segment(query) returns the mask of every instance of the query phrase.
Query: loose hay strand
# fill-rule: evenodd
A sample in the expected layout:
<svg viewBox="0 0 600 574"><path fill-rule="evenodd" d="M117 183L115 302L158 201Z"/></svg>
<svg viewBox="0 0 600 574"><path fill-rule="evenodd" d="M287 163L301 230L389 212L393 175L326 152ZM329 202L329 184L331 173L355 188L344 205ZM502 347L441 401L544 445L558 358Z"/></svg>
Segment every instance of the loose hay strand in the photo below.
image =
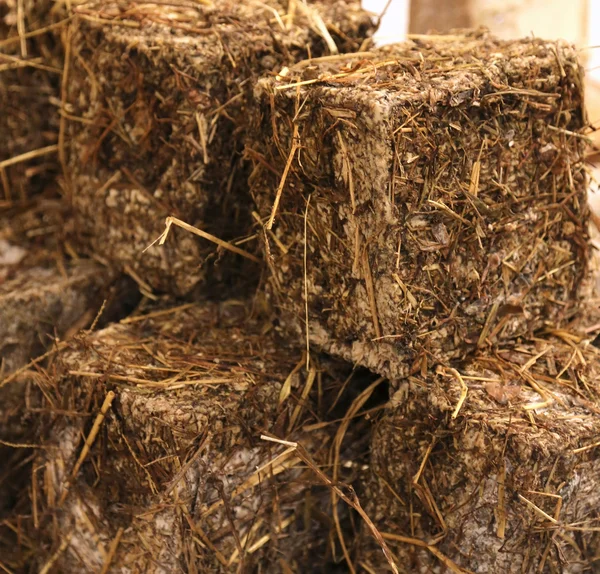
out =
<svg viewBox="0 0 600 574"><path fill-rule="evenodd" d="M100 430L102 424L108 411L111 407L113 401L116 395L113 391L109 391L106 396L100 410L86 439L78 459L77 460L68 480L64 487L63 493L59 502L60 506L65 500L69 491L69 486L77 475L81 466L85 460Z"/></svg>
<svg viewBox="0 0 600 574"><path fill-rule="evenodd" d="M269 219L266 224L266 229L271 231L276 216L283 191L289 171L292 165L293 160L296 153L299 148L298 135L298 126L295 124L292 139L292 144L285 167L278 186Z"/></svg>
<svg viewBox="0 0 600 574"><path fill-rule="evenodd" d="M304 291L305 315L305 328L306 350L306 369L308 370L310 366L310 329L309 316L308 285L308 224L308 213L310 202L312 196L310 194L307 200L304 218L304 236L303 257L304 275L303 279Z"/></svg>
<svg viewBox="0 0 600 574"><path fill-rule="evenodd" d="M185 230L214 243L225 249L242 256L256 263L260 263L260 259L254 255L246 251L239 248L234 245L198 228L191 225L173 216L166 217L166 219L164 232L143 251L146 251L156 244L163 245L167 239L172 225L175 225Z"/></svg>
<svg viewBox="0 0 600 574"><path fill-rule="evenodd" d="M99 574L107 574L109 571L111 563L116 553L122 536L124 532L124 528L120 527L117 532L114 538L111 542L105 561Z"/></svg>
<svg viewBox="0 0 600 574"><path fill-rule="evenodd" d="M306 463L322 482L335 492L343 501L356 510L367 525L371 533L380 545L385 556L394 574L400 574L387 544L379 531L373 523L360 504L358 498L350 486L351 497L349 497L316 465L309 455L299 443L279 439L265 435L261 435L261 439L266 441L275 442L289 447L293 449L297 452L298 457Z"/></svg>
<svg viewBox="0 0 600 574"><path fill-rule="evenodd" d="M461 409L463 404L467 397L468 391L468 387L464 381L461 375L457 370L453 368L449 368L448 371L456 378L459 383L461 388L461 392L459 400L451 416L451 419L456 419Z"/></svg>
<svg viewBox="0 0 600 574"><path fill-rule="evenodd" d="M0 161L0 169L1 169L34 159L55 153L59 150L59 146L55 144L38 149L30 151L8 159Z"/></svg>
<svg viewBox="0 0 600 574"><path fill-rule="evenodd" d="M354 400L343 419L336 433L333 446L333 482L337 483L340 466L340 456L342 444L350 423L355 416L369 399L376 388L386 380L381 376L372 383ZM334 521L339 541L347 564L351 571L355 573L355 569L345 542L338 515L337 504L339 495L335 489L331 489L331 496ZM382 552L388 556L384 547ZM391 565L395 565L392 559Z"/></svg>

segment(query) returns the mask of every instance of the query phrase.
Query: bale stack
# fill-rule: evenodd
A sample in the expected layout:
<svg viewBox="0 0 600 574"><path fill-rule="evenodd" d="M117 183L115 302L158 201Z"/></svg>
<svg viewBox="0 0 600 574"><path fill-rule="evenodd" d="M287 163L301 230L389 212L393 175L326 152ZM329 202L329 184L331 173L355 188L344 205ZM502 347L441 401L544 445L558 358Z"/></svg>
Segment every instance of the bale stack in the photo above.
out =
<svg viewBox="0 0 600 574"><path fill-rule="evenodd" d="M63 50L60 37L61 28L57 24L63 15L59 4L46 0L3 0L0 5L0 116L0 206L5 202L23 200L48 187L56 187L55 179L59 171L57 151L59 127L60 86L63 63Z"/></svg>
<svg viewBox="0 0 600 574"><path fill-rule="evenodd" d="M215 243L175 230L163 250L156 247L142 253L163 230L166 216L174 216L223 240L243 240L252 234L251 202L246 189L246 169L241 159L243 137L248 125L249 103L256 78L307 57L359 49L374 25L357 0L327 2L245 1L220 0L193 4L117 2L90 3L78 9L72 44L73 64L69 79L68 99L74 121L69 123L69 162L73 198L82 246L120 265L146 288L181 295L189 293L204 277L218 255ZM231 260L231 254L219 268L227 275L234 275L242 260Z"/></svg>
<svg viewBox="0 0 600 574"><path fill-rule="evenodd" d="M371 450L371 467L364 487L367 510L395 554L397 563L408 572L503 572L596 572L600 548L600 506L598 485L600 480L600 351L572 332L559 330L531 340L500 345L491 352L481 352L459 365L415 375L394 384L391 401L375 432ZM374 572L389 572L382 550L365 535L359 558Z"/></svg>
<svg viewBox="0 0 600 574"><path fill-rule="evenodd" d="M116 572L235 572L239 571L308 572L314 564L324 565L330 557L328 513L328 490L315 478L314 469L330 473L329 450L338 425L322 423L344 381L336 364L313 362L307 369L304 356L264 330L262 322L249 320L243 301L219 304L204 303L168 308L133 317L71 343L53 370L47 405L52 423L49 439L37 461L37 515L53 551L62 548L56 566L61 572L96 571L104 567ZM360 433L347 442L354 457L361 442ZM262 435L286 439L283 443L263 440ZM296 450L289 441L299 441L303 450Z"/></svg>
<svg viewBox="0 0 600 574"><path fill-rule="evenodd" d="M258 103L249 146L254 165L251 181L260 215L266 225L265 246L270 269L269 289L274 305L281 309L283 324L296 336L303 334L320 348L391 377L405 376L411 368L424 368L499 341L531 333L546 324L558 324L572 312L588 259L586 185L583 161L584 141L579 132L585 125L581 76L575 49L566 44L531 40L501 42L480 31L469 35L426 38L360 55L303 62L273 78L261 79L255 92Z"/></svg>
<svg viewBox="0 0 600 574"><path fill-rule="evenodd" d="M65 189L68 196L60 203L37 202L33 212L8 212L9 230L0 240L0 348L5 355L0 391L18 387L14 408L2 406L0 428L22 433L0 437L4 452L18 453L0 477L0 487L12 486L0 509L0 570L53 572L321 572L347 562L349 571L384 572L586 572L598 562L598 438L600 434L599 355L589 341L598 330L597 309L590 310L590 289L581 71L571 46L534 39L502 43L482 31L418 40L377 50L367 48L372 23L355 1L219 2L93 2L75 6L65 71ZM94 302L114 277L97 264L78 260L80 250L132 277L146 296L126 319L105 311L97 323ZM267 285L250 301L243 283L263 270ZM46 361L19 368L55 338L62 337ZM166 242L141 253L160 233L169 215ZM183 220L202 236L200 240L175 228ZM372 437L369 419L385 410ZM253 261L249 270L224 249ZM362 506L345 482L360 485ZM119 313L132 307L117 295Z"/></svg>

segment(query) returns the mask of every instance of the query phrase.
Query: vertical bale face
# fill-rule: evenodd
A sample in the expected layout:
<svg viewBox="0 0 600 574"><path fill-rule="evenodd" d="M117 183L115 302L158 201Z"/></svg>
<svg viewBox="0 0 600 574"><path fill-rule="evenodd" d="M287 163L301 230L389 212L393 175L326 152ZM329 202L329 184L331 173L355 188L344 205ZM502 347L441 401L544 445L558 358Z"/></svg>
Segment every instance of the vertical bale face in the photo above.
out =
<svg viewBox="0 0 600 574"><path fill-rule="evenodd" d="M566 316L585 272L587 255L587 214L582 139L577 132L584 126L580 69L572 47L539 41L501 42L488 37L440 37L382 49L361 58L300 64L284 76L260 81L255 93L260 105L249 147L256 163L250 180L262 219L267 222L279 197L272 231L265 235L271 272L271 291L288 327L305 333L305 290L308 294L309 337L317 345L391 376L402 374L412 363L426 364L433 358L457 356L474 347L529 331Z"/></svg>
<svg viewBox="0 0 600 574"><path fill-rule="evenodd" d="M30 444L37 440L37 417L33 406L43 391L31 381L29 373L52 360L65 341L91 325L102 308L102 320L121 315L126 302L131 302L128 291L132 288L120 281L115 273L94 261L69 258L64 247L65 206L59 201L38 198L27 203L25 208L15 208L5 211L0 218L0 458L3 462L0 483L0 515L5 519L8 512L28 514L29 510L22 508L26 503L19 494L23 485L23 476L30 477L29 452L24 448L15 448L13 444ZM12 547L6 537L7 526L0 536L3 555L6 547Z"/></svg>
<svg viewBox="0 0 600 574"><path fill-rule="evenodd" d="M214 245L175 233L164 249L154 248L140 254L163 230L165 216L172 215L224 239L239 238L250 233L249 197L244 192L247 175L241 158L242 136L246 129L249 99L256 76L313 54L328 53L326 37L335 39L341 50L356 50L374 25L356 2L315 3L292 10L277 1L244 3L220 1L211 6L133 5L106 3L78 8L68 100L72 108L70 159L74 204L79 218L80 237L89 248L129 268L153 288L184 295L204 277L203 261L215 252ZM317 22L331 26L331 34L318 31Z"/></svg>
<svg viewBox="0 0 600 574"><path fill-rule="evenodd" d="M593 485L600 479L600 466L597 454L600 425L598 373L600 357L597 349L561 332L561 338L552 337L497 348L495 353L482 353L453 370L444 370L394 383L396 391L374 434L365 497L368 512L404 566L410 572L436 572L457 571L518 573L559 571L571 573L594 571L600 545L598 491ZM381 550L365 536L360 556L375 572L384 571L385 563ZM433 550L423 547L423 541L432 546Z"/></svg>
<svg viewBox="0 0 600 574"><path fill-rule="evenodd" d="M60 98L60 80L63 64L63 54L59 27L26 39L23 35L57 22L61 17L61 11L53 2L46 0L25 0L21 2L6 0L0 2L0 111L0 165L25 154L56 146L58 140L59 118L57 103ZM56 149L43 155L0 168L0 202L25 200L54 183L54 179L59 171Z"/></svg>
<svg viewBox="0 0 600 574"><path fill-rule="evenodd" d="M337 427L323 422L332 397L338 398L347 373L346 366L313 362L307 372L302 352L288 347L247 316L239 301L219 305L206 303L150 313L147 317L134 317L73 342L57 359L49 401L61 406L61 412L90 414L86 416L64 416L54 421L48 433L48 447L37 460L42 468L36 486L43 495L40 505L51 519L40 527L43 536L55 545L75 531L59 562L64 571L101 568L104 552L122 527L122 535L111 567L139 572L237 572L265 568L270 572L286 571L284 566L302 572L330 558L329 492L290 446L261 440L263 434L301 443L318 466L331 475L329 453ZM81 437L89 435L92 423L109 393L115 393L94 444L78 471L72 474L82 446ZM363 442L349 430L346 448L350 451Z"/></svg>

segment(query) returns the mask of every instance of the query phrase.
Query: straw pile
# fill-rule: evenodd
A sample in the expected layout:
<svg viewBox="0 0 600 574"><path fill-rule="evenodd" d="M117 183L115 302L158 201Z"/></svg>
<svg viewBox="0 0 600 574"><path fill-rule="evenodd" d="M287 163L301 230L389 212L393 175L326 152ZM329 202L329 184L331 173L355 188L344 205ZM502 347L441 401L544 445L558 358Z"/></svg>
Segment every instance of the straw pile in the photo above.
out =
<svg viewBox="0 0 600 574"><path fill-rule="evenodd" d="M60 79L63 52L58 28L51 27L59 20L57 5L48 0L6 0L0 3L0 113L0 203L24 199L54 183L58 171L57 150L59 126Z"/></svg>
<svg viewBox="0 0 600 574"><path fill-rule="evenodd" d="M572 332L560 330L529 341L511 343L477 355L454 368L442 368L397 382L388 408L375 431L371 452L371 467L366 487L369 513L397 556L397 563L410 572L591 572L597 569L600 546L600 502L599 498L600 462L598 455L600 431L600 351ZM374 573L388 571L382 553L365 538L361 557Z"/></svg>
<svg viewBox="0 0 600 574"><path fill-rule="evenodd" d="M248 116L248 102L256 77L311 55L318 56L337 50L357 50L373 25L356 0L315 3L248 0L244 2L221 0L211 3L165 3L107 2L87 4L77 10L67 97L72 110L69 126L69 163L74 205L78 215L79 241L90 250L120 265L147 290L155 289L180 295L186 294L205 277L208 257L213 265L217 250L213 243L175 230L164 248L152 248L142 256L142 252L162 232L166 216L174 216L223 240L245 240L251 233L252 220L241 149ZM241 263L230 256L220 268L231 275Z"/></svg>
<svg viewBox="0 0 600 574"><path fill-rule="evenodd" d="M574 47L535 40L500 42L482 32L464 36L428 37L362 55L302 63L274 78L262 79L256 88L257 112L249 146L254 165L251 181L261 217L266 224L265 247L271 271L270 293L291 333L303 334L321 348L389 376L404 376L412 365L415 369L538 329L547 323L557 325L570 312L587 265L587 210L582 137L578 133L584 125L581 76Z"/></svg>
<svg viewBox="0 0 600 574"><path fill-rule="evenodd" d="M220 305L208 303L155 310L72 341L68 349L61 353L52 371L38 376L47 381L48 437L36 462L37 472L32 489L37 492L34 513L45 536L45 565L56 554L55 568L62 572L99 571L104 567L116 572L307 572L315 565L324 565L329 557L328 489L321 487L314 469L330 473L329 450L338 426L320 422L342 388L346 369L330 362L310 364L307 372L305 358L264 330L262 323L247 319L244 302L229 301ZM261 440L261 434L301 442L301 451L281 443ZM343 457L357 457L362 442L359 434L349 441L351 456L339 449Z"/></svg>

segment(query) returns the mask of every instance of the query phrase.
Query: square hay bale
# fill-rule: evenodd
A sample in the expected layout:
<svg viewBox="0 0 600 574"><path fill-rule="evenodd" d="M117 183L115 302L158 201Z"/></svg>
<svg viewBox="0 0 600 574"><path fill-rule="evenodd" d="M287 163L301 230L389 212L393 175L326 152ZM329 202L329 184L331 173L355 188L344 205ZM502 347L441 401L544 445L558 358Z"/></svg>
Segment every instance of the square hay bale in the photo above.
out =
<svg viewBox="0 0 600 574"><path fill-rule="evenodd" d="M555 331L552 335L500 347L491 352L481 352L455 369L444 368L396 382L388 410L375 429L371 451L371 463L364 494L365 508L397 557L398 564L413 573L448 572L504 573L541 572L579 573L596 571L600 549L600 459L598 455L600 432L600 350L569 331ZM359 557L375 572L388 572L382 552L365 537Z"/></svg>
<svg viewBox="0 0 600 574"><path fill-rule="evenodd" d="M31 451L21 445L32 444L36 441L36 420L39 416L32 408L43 388L32 383L27 371L48 363L68 338L91 325L102 308L103 312L100 321L121 316L122 309L133 302L129 294L132 289L131 283L123 282L115 273L96 262L87 260L69 259L64 250L62 233L65 225L64 206L61 202L38 198L24 210L15 208L3 213L0 219L0 460L4 461L0 474L0 521L4 518L4 514L15 502L15 497L23 484L23 472L29 480L27 460L31 461ZM0 555L3 555L3 536L0 532Z"/></svg>
<svg viewBox="0 0 600 574"><path fill-rule="evenodd" d="M82 259L69 259L64 250L65 205L58 201L40 199L22 210L16 208L8 211L0 219L0 379L24 365L45 351L55 340L91 324L109 293L109 288L116 278L116 274L96 262Z"/></svg>
<svg viewBox="0 0 600 574"><path fill-rule="evenodd" d="M60 82L63 65L63 52L60 36L61 28L56 26L60 19L62 10L57 4L49 0L1 0L0 5L0 111L0 190L0 205L17 200L24 200L52 185L59 170L57 151L59 126Z"/></svg>
<svg viewBox="0 0 600 574"><path fill-rule="evenodd" d="M91 324L103 305L111 299L111 289L116 286L117 274L95 261L69 258L65 250L63 233L66 222L65 205L60 201L38 199L24 209L16 208L5 211L0 219L0 388L7 386L6 379L62 339ZM112 310L108 312L114 318L116 310L111 303L105 306Z"/></svg>
<svg viewBox="0 0 600 574"><path fill-rule="evenodd" d="M270 291L275 305L282 310L282 320L292 332L307 334L314 345L393 378L443 357L455 357L492 342L525 334L569 315L585 272L588 258L586 188L581 131L585 124L581 72L573 46L533 39L505 43L479 31L464 36L432 37L383 48L366 55L307 61L276 77L260 80L254 93L259 103L247 153L255 160L251 181L261 218L267 229L265 247L271 270Z"/></svg>
<svg viewBox="0 0 600 574"><path fill-rule="evenodd" d="M206 303L150 312L144 316L135 316L86 337L61 354L51 374L49 410L58 410L37 463L38 514L48 518L40 527L50 549L39 565L45 564L57 549L62 548L58 564L62 571L96 571L109 561L111 571L144 572L308 572L314 564L325 564L331 547L328 541L332 520L328 515L329 493L294 449L259 438L264 434L300 442L314 461L325 473L330 474L329 449L337 426L320 423L330 395L337 396L344 382L335 364L312 363L307 372L303 353L286 347L257 322L248 321L241 301L218 304ZM363 441L360 430L347 443L353 454ZM90 430L98 413L102 413L97 435Z"/></svg>
<svg viewBox="0 0 600 574"><path fill-rule="evenodd" d="M165 216L175 216L224 240L251 235L250 197L246 190L246 172L241 156L255 77L315 54L319 56L334 50L358 50L374 26L369 16L361 10L358 0L337 0L332 2L240 1L221 0L194 4L115 2L89 4L77 9L68 97L71 111L69 155L74 206L78 215L80 240L93 251L135 273L149 288L184 295L204 278L207 257L214 260L216 245L176 230L164 248L156 247L141 253L163 231ZM229 262L231 270L240 265Z"/></svg>

